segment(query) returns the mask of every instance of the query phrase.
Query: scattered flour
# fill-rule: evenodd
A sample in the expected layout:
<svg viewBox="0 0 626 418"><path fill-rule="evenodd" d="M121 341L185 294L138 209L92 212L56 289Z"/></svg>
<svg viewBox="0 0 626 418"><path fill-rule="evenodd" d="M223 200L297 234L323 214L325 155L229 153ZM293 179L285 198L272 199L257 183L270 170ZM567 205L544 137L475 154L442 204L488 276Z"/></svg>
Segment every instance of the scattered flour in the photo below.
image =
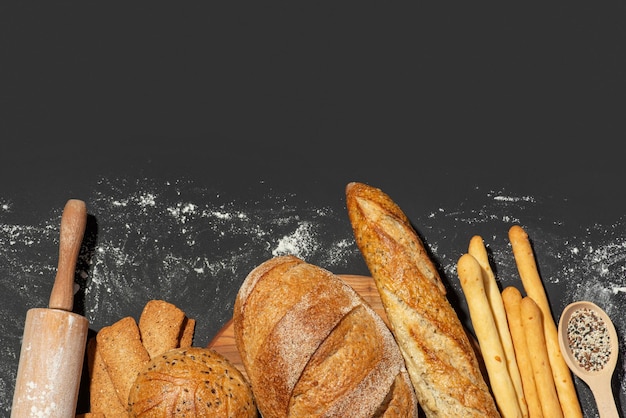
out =
<svg viewBox="0 0 626 418"><path fill-rule="evenodd" d="M622 314L626 308L626 220L622 218L609 225L591 223L587 225L573 225L562 218L536 215L555 212L553 205L562 206L566 202L554 202L527 196L514 196L502 191L491 191L468 197L453 208L441 208L426 215L423 221L418 218L412 220L439 262L447 283L458 295L462 293L456 270L456 261L466 250L472 235L481 235L488 250L494 271L501 288L510 285L516 286L525 294L508 239L508 229L514 224L519 224L526 230L532 243L538 268L548 294L554 318L557 323L562 310L567 304L579 300L589 300L603 308L612 320L620 337L626 333L626 317ZM626 350L626 341L621 337L616 380L619 384L621 403L626 402L626 361L623 354ZM582 405L595 405L595 400L583 381L575 376ZM467 306L461 298L458 305Z"/></svg>
<svg viewBox="0 0 626 418"><path fill-rule="evenodd" d="M297 196L276 193L266 183L259 183L258 198L242 200L185 180L121 179L102 178L85 198L90 216L86 241L88 249L80 255L76 300L95 331L125 315L138 316L146 301L156 298L168 300L183 308L189 316L198 319L198 345L205 345L230 317L237 289L249 271L270 257L289 253L338 273L347 273L364 263L355 246L346 214L342 210L295 203ZM552 301L555 318L568 302L583 299L592 300L607 311L621 336L626 332L626 317L620 314L626 307L624 296L626 292L626 221L620 219L610 225L572 225L557 215L548 216L565 203L510 193L504 190L483 190L476 188L453 205L425 210L421 207L404 208L438 264L455 304L464 310L462 294L456 274L456 261L466 251L471 235L481 235L488 249L499 284L522 287L508 241L507 232L512 224L522 224L532 241L541 275ZM24 318L15 314L28 308L45 306L56 269L60 208L51 210L48 218L31 225L20 224L15 216L20 210L9 197L0 196L0 313L5 319L0 325L0 334L4 343L0 350L0 413L9 411ZM626 402L625 370L623 365L618 369L622 402ZM591 394L582 390L582 402L594 403Z"/></svg>

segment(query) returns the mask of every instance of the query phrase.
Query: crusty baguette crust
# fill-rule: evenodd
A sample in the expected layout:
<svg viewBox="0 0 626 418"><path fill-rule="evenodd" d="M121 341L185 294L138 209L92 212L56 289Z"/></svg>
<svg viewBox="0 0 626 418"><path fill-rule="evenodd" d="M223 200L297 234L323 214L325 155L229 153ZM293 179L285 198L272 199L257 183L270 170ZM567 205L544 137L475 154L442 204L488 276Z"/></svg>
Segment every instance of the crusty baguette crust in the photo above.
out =
<svg viewBox="0 0 626 418"><path fill-rule="evenodd" d="M266 261L251 271L240 288L235 303L233 318L235 340L252 387L259 410L264 418L281 417L416 417L418 412L417 400L397 344L385 323L353 289L332 273L292 256L279 256Z"/></svg>
<svg viewBox="0 0 626 418"><path fill-rule="evenodd" d="M427 417L500 417L492 395L482 373L473 347L457 314L447 299L446 291L436 267L430 258L423 244L404 213L394 201L381 190L363 183L353 182L346 186L347 209L357 245L376 283L391 329L402 352L420 404Z"/></svg>

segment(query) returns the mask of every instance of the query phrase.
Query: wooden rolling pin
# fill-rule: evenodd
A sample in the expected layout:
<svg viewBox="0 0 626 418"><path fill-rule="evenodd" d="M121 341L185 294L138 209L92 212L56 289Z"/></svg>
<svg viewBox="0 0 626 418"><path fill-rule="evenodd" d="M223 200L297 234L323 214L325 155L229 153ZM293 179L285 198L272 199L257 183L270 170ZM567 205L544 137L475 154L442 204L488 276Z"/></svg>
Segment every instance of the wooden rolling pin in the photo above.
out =
<svg viewBox="0 0 626 418"><path fill-rule="evenodd" d="M61 218L59 256L57 271L49 302L48 308L32 308L27 311L11 413L11 418L34 417L46 417L71 418L75 417L86 342L89 324L86 317L73 313L74 278L77 260L86 228L87 213L85 204L82 200L71 199L66 204Z"/></svg>

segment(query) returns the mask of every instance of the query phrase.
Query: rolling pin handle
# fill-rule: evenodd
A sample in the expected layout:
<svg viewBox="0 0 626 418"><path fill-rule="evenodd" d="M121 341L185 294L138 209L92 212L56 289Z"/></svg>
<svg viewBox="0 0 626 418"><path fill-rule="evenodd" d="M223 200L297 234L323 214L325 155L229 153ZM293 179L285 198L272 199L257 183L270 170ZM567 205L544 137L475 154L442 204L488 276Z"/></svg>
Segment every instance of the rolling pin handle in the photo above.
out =
<svg viewBox="0 0 626 418"><path fill-rule="evenodd" d="M86 206L84 201L76 199L70 199L66 204L63 211L60 228L60 235L59 256L56 276L49 300L49 308L68 311L72 311L73 307L74 291L74 277L76 269L76 265L84 234L86 228L87 214Z"/></svg>

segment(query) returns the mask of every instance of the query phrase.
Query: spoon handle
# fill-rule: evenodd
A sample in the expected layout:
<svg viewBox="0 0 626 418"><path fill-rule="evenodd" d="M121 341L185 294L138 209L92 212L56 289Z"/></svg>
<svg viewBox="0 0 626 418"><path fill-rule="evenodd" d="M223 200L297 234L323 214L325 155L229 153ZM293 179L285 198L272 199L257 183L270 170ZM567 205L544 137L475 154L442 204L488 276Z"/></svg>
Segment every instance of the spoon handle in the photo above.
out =
<svg viewBox="0 0 626 418"><path fill-rule="evenodd" d="M610 381L597 381L591 388L597 405L599 416L601 418L620 418L616 405L611 386Z"/></svg>

